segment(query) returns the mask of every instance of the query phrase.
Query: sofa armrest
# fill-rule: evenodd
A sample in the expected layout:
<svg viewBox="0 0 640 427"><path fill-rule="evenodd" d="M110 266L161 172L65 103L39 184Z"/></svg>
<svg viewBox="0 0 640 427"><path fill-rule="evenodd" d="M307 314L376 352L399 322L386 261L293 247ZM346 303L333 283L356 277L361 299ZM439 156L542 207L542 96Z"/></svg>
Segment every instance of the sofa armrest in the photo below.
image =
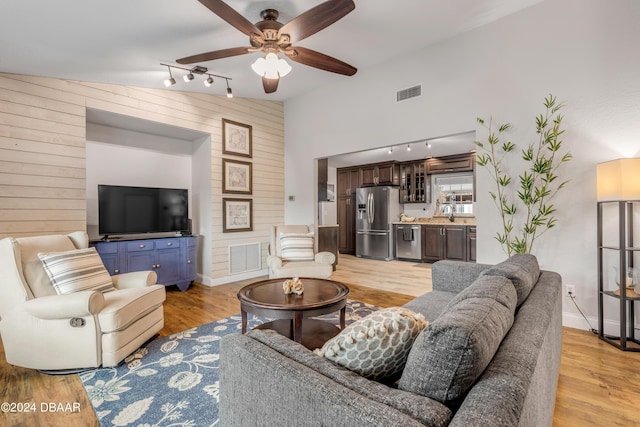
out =
<svg viewBox="0 0 640 427"><path fill-rule="evenodd" d="M326 264L333 264L335 261L335 256L333 253L329 252L320 252L315 254L314 258L315 262Z"/></svg>
<svg viewBox="0 0 640 427"><path fill-rule="evenodd" d="M447 260L436 261L432 266L432 286L434 290L458 293L466 288L474 282L479 276L481 272L491 267L491 265Z"/></svg>
<svg viewBox="0 0 640 427"><path fill-rule="evenodd" d="M246 335L232 334L224 337L221 344L220 371L220 421L225 425L292 425L409 426L447 426L452 416L451 411L439 402L368 380L317 355L300 345L270 330L253 330ZM245 402L252 402L249 408Z"/></svg>
<svg viewBox="0 0 640 427"><path fill-rule="evenodd" d="M92 291L83 291L75 293L49 296L37 298L24 303L24 307L25 311L36 318L48 320L59 319L67 319L94 315L101 311L105 304L104 298L102 292Z"/></svg>
<svg viewBox="0 0 640 427"><path fill-rule="evenodd" d="M135 272L130 272L111 276L114 287L118 289L140 288L156 284L157 280L157 274L153 271L139 271Z"/></svg>

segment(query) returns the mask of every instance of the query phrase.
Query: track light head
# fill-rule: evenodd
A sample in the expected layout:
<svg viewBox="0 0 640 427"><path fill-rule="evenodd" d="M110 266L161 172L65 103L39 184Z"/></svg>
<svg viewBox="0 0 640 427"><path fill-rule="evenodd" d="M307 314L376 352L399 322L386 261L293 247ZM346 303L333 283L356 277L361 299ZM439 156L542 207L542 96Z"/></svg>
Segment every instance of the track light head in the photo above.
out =
<svg viewBox="0 0 640 427"><path fill-rule="evenodd" d="M388 154L392 154L393 152L393 147L389 147L388 152Z"/></svg>
<svg viewBox="0 0 640 427"><path fill-rule="evenodd" d="M225 79L227 87L227 97L229 98L233 98L233 96L232 89L230 88L228 79Z"/></svg>
<svg viewBox="0 0 640 427"><path fill-rule="evenodd" d="M408 152L411 151L411 147L410 144L407 144L407 150Z"/></svg>
<svg viewBox="0 0 640 427"><path fill-rule="evenodd" d="M169 78L164 80L164 85L167 87L169 87L175 84L176 84L176 82L174 78L172 77Z"/></svg>
<svg viewBox="0 0 640 427"><path fill-rule="evenodd" d="M210 76L204 81L204 85L207 87L210 87L212 85L214 81L212 77Z"/></svg>
<svg viewBox="0 0 640 427"><path fill-rule="evenodd" d="M182 77L185 82L189 82L194 79L194 75L190 72Z"/></svg>

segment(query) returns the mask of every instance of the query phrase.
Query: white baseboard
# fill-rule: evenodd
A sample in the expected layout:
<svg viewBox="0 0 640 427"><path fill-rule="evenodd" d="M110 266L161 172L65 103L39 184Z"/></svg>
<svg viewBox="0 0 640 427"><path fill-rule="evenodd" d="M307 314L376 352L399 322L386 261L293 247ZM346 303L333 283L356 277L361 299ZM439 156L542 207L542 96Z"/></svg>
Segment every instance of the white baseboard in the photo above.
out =
<svg viewBox="0 0 640 427"><path fill-rule="evenodd" d="M262 269L249 272L239 274L220 277L216 278L206 277L202 277L202 283L208 286L216 286L220 285L234 282L268 275L268 269Z"/></svg>
<svg viewBox="0 0 640 427"><path fill-rule="evenodd" d="M590 330L589 324L587 322L581 315L574 313L563 312L563 326L585 330ZM620 322L616 320L604 319L604 333L607 334L617 336L620 334ZM598 323L598 318L589 316L587 318L593 329L597 330L599 326ZM636 330L640 329L640 325L635 324L635 328ZM636 336L640 336L640 332Z"/></svg>

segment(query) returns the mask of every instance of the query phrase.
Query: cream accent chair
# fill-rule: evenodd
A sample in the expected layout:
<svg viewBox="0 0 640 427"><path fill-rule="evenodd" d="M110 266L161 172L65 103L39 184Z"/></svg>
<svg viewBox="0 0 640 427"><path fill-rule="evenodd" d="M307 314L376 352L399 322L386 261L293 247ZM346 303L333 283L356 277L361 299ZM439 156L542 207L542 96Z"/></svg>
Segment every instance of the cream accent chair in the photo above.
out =
<svg viewBox="0 0 640 427"><path fill-rule="evenodd" d="M286 234L309 234L310 232L308 225L274 225L271 230L269 250L269 254L267 261L269 272L269 278L282 278L299 277L322 278L329 279L333 271L333 264L335 260L335 255L329 252L323 252L315 253L313 260L298 261L283 259L280 241L282 236Z"/></svg>
<svg viewBox="0 0 640 427"><path fill-rule="evenodd" d="M50 281L37 254L41 252L61 252L88 247L88 235L84 232L76 232L68 235L57 235L17 238L5 238L0 241L0 332L7 362L13 365L47 371L60 371L103 366L108 367L116 365L164 327L163 303L166 297L164 285L156 285L157 274L151 271L136 272L111 276L115 290L107 292L87 291L58 295Z"/></svg>

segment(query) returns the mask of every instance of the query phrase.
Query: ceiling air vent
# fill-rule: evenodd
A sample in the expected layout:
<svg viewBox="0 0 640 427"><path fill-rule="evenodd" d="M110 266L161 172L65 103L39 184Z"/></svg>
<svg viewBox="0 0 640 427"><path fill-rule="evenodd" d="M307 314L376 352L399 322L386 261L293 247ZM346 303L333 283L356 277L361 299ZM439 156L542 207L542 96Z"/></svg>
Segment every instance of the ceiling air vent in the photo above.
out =
<svg viewBox="0 0 640 427"><path fill-rule="evenodd" d="M421 96L421 90L422 86L421 85L417 85L415 86L397 91L396 96L396 101L399 102L412 98Z"/></svg>

